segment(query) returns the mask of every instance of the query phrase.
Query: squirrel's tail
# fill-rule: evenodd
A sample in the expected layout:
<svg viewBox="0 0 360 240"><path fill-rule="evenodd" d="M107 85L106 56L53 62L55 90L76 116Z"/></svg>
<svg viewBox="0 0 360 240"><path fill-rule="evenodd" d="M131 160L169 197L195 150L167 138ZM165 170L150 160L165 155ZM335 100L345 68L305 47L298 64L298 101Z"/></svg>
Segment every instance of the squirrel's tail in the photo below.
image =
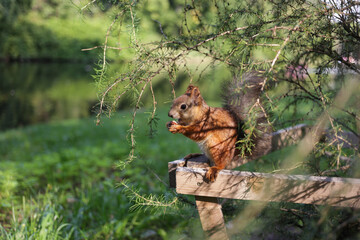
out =
<svg viewBox="0 0 360 240"><path fill-rule="evenodd" d="M239 133L238 150L236 156L230 165L240 165L266 154L271 150L271 127L266 114L265 109L262 104L261 99L262 88L264 83L264 77L258 72L248 72L239 77L234 77L233 81L230 81L226 87L224 99L225 101L225 108L229 110L239 122Z"/></svg>

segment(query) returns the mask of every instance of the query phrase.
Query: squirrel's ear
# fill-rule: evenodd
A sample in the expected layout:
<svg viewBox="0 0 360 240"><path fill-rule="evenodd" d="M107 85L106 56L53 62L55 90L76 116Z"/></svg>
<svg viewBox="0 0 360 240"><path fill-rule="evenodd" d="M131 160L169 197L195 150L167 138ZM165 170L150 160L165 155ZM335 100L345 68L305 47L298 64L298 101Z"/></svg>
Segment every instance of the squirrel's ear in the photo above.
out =
<svg viewBox="0 0 360 240"><path fill-rule="evenodd" d="M191 96L192 90L194 87L194 86L190 84L187 88L186 93L185 91L185 95Z"/></svg>
<svg viewBox="0 0 360 240"><path fill-rule="evenodd" d="M185 93L185 95L187 95L192 98L193 98L196 105L198 105L201 100L200 97L201 99L199 88L195 86L191 85L189 85Z"/></svg>
<svg viewBox="0 0 360 240"><path fill-rule="evenodd" d="M193 97L198 97L200 95L200 91L199 91L198 87L194 86L191 84L190 84L187 89L185 93L187 95Z"/></svg>

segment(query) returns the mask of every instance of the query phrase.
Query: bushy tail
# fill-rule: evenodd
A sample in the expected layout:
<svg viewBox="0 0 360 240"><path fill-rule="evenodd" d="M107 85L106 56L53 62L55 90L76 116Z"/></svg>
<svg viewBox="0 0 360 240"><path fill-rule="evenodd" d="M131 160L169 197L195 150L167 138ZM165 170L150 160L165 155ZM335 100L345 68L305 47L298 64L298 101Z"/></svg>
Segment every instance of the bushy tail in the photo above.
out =
<svg viewBox="0 0 360 240"><path fill-rule="evenodd" d="M248 72L239 77L235 77L231 82L229 82L225 90L226 95L224 96L225 104L225 108L229 110L239 122L239 128L238 151L236 156L233 160L234 164L238 165L242 164L266 154L270 151L271 147L271 135L270 137L271 127L267 119L267 115L261 101L262 87L264 83L264 77L258 72Z"/></svg>

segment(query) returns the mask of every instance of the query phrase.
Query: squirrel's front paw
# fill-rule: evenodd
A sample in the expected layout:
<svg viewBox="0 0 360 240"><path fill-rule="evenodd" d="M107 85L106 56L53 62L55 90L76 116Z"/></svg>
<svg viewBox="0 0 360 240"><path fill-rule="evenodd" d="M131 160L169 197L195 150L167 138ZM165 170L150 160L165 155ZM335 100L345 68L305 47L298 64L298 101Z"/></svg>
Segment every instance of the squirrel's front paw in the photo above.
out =
<svg viewBox="0 0 360 240"><path fill-rule="evenodd" d="M174 121L171 121L166 124L168 129L171 133L178 133L180 128L182 127L178 124L178 123Z"/></svg>
<svg viewBox="0 0 360 240"><path fill-rule="evenodd" d="M170 121L166 123L166 126L168 129L173 125L178 123L175 121Z"/></svg>

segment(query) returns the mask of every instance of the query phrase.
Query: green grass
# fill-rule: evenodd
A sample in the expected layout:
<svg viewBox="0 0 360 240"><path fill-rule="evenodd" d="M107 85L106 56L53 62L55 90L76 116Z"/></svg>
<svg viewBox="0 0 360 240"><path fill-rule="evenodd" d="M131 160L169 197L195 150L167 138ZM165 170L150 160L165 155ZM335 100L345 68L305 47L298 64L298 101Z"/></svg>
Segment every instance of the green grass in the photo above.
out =
<svg viewBox="0 0 360 240"><path fill-rule="evenodd" d="M94 119L73 120L32 126L21 129L7 131L0 134L0 221L2 228L2 236L8 239L42 239L121 239L137 239L151 230L155 231L156 236L166 239L169 234L178 234L172 229L179 224L178 229L186 228L184 221L193 215L195 209L182 207L182 217L169 210L164 214L160 212L149 213L141 211L129 211L132 204L120 187L116 187L121 180L125 179L142 194L167 195L170 199L173 195L166 185L157 180L158 176L167 184L167 162L177 159L189 152L196 151L196 144L166 132L165 123L166 119L159 121L158 133L152 140L148 136L146 122L147 114L141 112L137 121L140 127L136 132L138 144L138 158L122 172L115 167L118 160L127 158L129 151L129 145L126 137L129 124L130 113L123 112L123 116L118 115L109 120L104 120L102 126L95 126ZM161 115L166 116L165 111L159 111Z"/></svg>

